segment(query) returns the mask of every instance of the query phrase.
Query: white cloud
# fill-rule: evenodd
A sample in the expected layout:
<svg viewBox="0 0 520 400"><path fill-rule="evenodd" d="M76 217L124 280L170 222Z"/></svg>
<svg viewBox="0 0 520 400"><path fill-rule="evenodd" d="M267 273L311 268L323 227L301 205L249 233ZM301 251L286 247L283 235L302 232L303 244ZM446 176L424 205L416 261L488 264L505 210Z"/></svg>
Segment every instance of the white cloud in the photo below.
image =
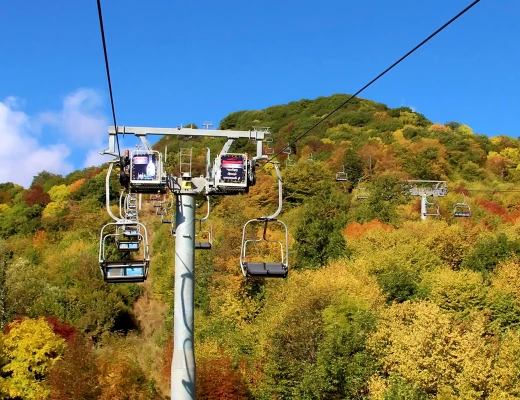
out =
<svg viewBox="0 0 520 400"><path fill-rule="evenodd" d="M58 112L44 112L39 115L39 120L41 124L48 124L55 127L62 135L62 139L72 147L87 148L91 148L95 146L101 148L107 140L108 135L107 130L108 124L107 120L100 110L102 103L102 99L99 93L91 89L78 89L77 91L65 97L62 110Z"/></svg>
<svg viewBox="0 0 520 400"><path fill-rule="evenodd" d="M74 167L66 161L71 151L64 145L55 145L41 146L35 138L35 133L31 126L31 119L26 113L14 110L21 102L13 97L10 97L0 103L0 129L2 141L0 148L0 155L2 159L2 167L0 171L0 182L13 182L28 188L35 175L44 170L49 172L63 174L71 171Z"/></svg>
<svg viewBox="0 0 520 400"><path fill-rule="evenodd" d="M88 152L84 162L83 167L98 166L109 161L114 158L112 157L114 156L105 155L101 155L98 150L92 150Z"/></svg>
<svg viewBox="0 0 520 400"><path fill-rule="evenodd" d="M2 141L0 148L0 155L2 159L2 167L0 171L0 182L12 182L28 187L32 181L33 177L43 170L59 174L66 174L74 170L75 166L68 160L69 155L76 159L85 160L76 163L76 169L101 164L110 160L109 156L99 156L98 152L106 148L108 122L101 110L102 98L98 92L90 89L80 89L64 97L62 109L58 111L47 111L31 116L20 110L25 104L25 100L11 96L0 102L0 133ZM52 131L44 138L46 143L42 143L41 131L50 130Z"/></svg>

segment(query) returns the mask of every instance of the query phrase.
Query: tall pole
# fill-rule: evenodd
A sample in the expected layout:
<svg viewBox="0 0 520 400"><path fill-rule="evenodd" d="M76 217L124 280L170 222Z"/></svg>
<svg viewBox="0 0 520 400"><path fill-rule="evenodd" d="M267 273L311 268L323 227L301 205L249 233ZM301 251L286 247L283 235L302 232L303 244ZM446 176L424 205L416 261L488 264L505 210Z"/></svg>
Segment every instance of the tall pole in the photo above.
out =
<svg viewBox="0 0 520 400"><path fill-rule="evenodd" d="M179 194L176 200L176 219L175 268L174 319L174 349L171 373L171 398L178 400L194 400L196 395L195 388L195 374L196 370L194 352L194 280L195 210L195 196L191 194Z"/></svg>
<svg viewBox="0 0 520 400"><path fill-rule="evenodd" d="M424 193L421 197L421 218L422 220L426 220L427 218L426 213L427 215L427 198L425 194Z"/></svg>

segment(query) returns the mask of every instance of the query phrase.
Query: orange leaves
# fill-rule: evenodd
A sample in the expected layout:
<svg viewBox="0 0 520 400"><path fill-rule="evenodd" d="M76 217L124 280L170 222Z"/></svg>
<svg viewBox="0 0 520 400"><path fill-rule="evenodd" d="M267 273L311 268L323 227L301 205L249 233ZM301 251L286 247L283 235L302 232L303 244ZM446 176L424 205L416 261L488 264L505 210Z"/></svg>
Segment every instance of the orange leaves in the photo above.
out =
<svg viewBox="0 0 520 400"><path fill-rule="evenodd" d="M231 358L221 353L217 358L206 358L199 361L197 367L197 398L212 400L229 399L238 400L247 399L246 387L239 373L233 368Z"/></svg>
<svg viewBox="0 0 520 400"><path fill-rule="evenodd" d="M34 235L33 240L33 246L36 248L40 249L44 247L47 242L47 235L46 231L42 230L40 230Z"/></svg>
<svg viewBox="0 0 520 400"><path fill-rule="evenodd" d="M435 133L452 133L452 131L450 127L436 123L435 123L428 128L429 131Z"/></svg>
<svg viewBox="0 0 520 400"><path fill-rule="evenodd" d="M394 230L393 226L385 224L378 220L374 220L361 224L356 222L352 222L347 225L344 232L347 237L352 237L356 238L360 237L368 231L374 229L381 229L385 231Z"/></svg>
<svg viewBox="0 0 520 400"><path fill-rule="evenodd" d="M475 202L481 207L490 213L494 215L500 216L505 222L510 222L515 220L516 216L510 215L506 209L500 204L496 202L489 201L482 199L477 199Z"/></svg>
<svg viewBox="0 0 520 400"><path fill-rule="evenodd" d="M374 120L379 121L387 120L387 119L391 118L386 111L378 111L374 114L373 118Z"/></svg>
<svg viewBox="0 0 520 400"><path fill-rule="evenodd" d="M75 192L81 188L85 181L85 178L81 178L76 181L72 183L69 187L70 193L74 193Z"/></svg>
<svg viewBox="0 0 520 400"><path fill-rule="evenodd" d="M107 349L107 351L102 353L98 359L99 377L98 381L101 388L101 393L100 400L110 400L123 398L128 399L145 400L155 398L153 391L150 388L150 384L143 371L135 362L130 359L124 349Z"/></svg>

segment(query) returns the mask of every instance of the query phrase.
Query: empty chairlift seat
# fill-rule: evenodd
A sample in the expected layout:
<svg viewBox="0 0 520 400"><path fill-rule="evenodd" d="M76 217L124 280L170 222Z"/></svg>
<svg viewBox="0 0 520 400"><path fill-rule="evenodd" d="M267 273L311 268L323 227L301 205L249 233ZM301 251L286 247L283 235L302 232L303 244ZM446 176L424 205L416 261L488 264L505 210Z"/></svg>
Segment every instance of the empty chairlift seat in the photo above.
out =
<svg viewBox="0 0 520 400"><path fill-rule="evenodd" d="M440 216L440 209L438 204L434 202L429 202L426 198L425 203L425 210L423 214L425 216Z"/></svg>
<svg viewBox="0 0 520 400"><path fill-rule="evenodd" d="M347 173L343 172L337 172L336 174L336 178L335 180L339 182L344 182L348 181L348 178Z"/></svg>
<svg viewBox="0 0 520 400"><path fill-rule="evenodd" d="M471 211L469 205L465 203L458 203L454 205L453 209L453 213L454 217L466 217L466 218L471 216Z"/></svg>
<svg viewBox="0 0 520 400"><path fill-rule="evenodd" d="M213 245L209 242L195 242L195 249L206 250L211 250L212 246Z"/></svg>
<svg viewBox="0 0 520 400"><path fill-rule="evenodd" d="M107 224L102 228L100 237L99 264L104 280L108 283L123 283L142 282L146 280L148 272L150 259L147 231L145 225L138 223L129 225L127 221L122 220L117 222ZM116 246L119 254L119 260L112 260L118 256L108 249L114 242ZM111 254L109 259L108 254Z"/></svg>
<svg viewBox="0 0 520 400"><path fill-rule="evenodd" d="M266 278L270 277L275 278L286 278L288 273L288 269L286 265L282 263L274 263L252 262L244 262L243 266L246 272L246 277L262 277Z"/></svg>
<svg viewBox="0 0 520 400"><path fill-rule="evenodd" d="M139 251L139 241L137 240L133 241L129 240L117 240L118 248L119 251L125 251L130 252Z"/></svg>
<svg viewBox="0 0 520 400"><path fill-rule="evenodd" d="M108 283L137 283L144 282L146 279L148 268L148 262L144 261L105 261L100 265L104 273L104 280Z"/></svg>
<svg viewBox="0 0 520 400"><path fill-rule="evenodd" d="M210 201L208 195L206 199L207 205L207 211L206 215L202 218L196 220L196 229L197 229L195 237L195 249L204 250L211 250L212 246L212 226L208 220L210 213Z"/></svg>
<svg viewBox="0 0 520 400"><path fill-rule="evenodd" d="M260 219L251 220L246 223L243 230L240 260L241 267L243 274L246 278L251 277L274 278L286 278L288 274L288 232L287 227L284 222L276 219L266 218L258 218ZM260 244L271 244L278 248L278 253L270 254L268 258L274 258L276 261L258 261L251 253L251 247ZM268 228L276 226L278 229L282 229L284 239L283 241L272 239L268 237ZM255 229L255 226L263 230L261 238L257 238L257 236L248 236L247 231L248 227Z"/></svg>
<svg viewBox="0 0 520 400"><path fill-rule="evenodd" d="M273 163L278 179L278 209L272 215L250 220L243 226L242 240L240 256L240 264L243 275L247 278L251 277L272 278L286 278L288 274L288 256L289 252L288 247L289 243L287 226L284 222L277 219L282 207L282 179L279 168L278 163ZM255 246L263 247L269 253L266 260L259 261L257 253L250 250ZM273 234L275 230L280 240L278 240ZM268 228L274 228L272 231Z"/></svg>

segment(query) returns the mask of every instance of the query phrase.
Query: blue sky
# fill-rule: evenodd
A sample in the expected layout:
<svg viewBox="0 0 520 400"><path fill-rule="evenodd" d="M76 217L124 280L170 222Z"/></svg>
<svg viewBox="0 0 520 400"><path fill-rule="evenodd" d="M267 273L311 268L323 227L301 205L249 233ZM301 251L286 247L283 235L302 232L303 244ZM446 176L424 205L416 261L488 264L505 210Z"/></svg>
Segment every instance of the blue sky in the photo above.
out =
<svg viewBox="0 0 520 400"><path fill-rule="evenodd" d="M366 0L362 1L326 0L319 2L303 0L201 1L174 1L102 0L103 12L118 124L162 127L210 120L216 126L230 112L246 109L259 109L296 100L340 93L353 93L468 4L471 0ZM96 4L96 0L18 0L0 5L0 130L4 160L10 160L0 171L0 182L13 181L27 186L35 174L44 169L63 174L105 160L95 154L106 147L106 127L112 123ZM520 53L518 49L520 4L518 0L483 0L470 11L360 96L393 106L410 106L435 122L459 121L468 125L477 133L518 137L517 116L520 106ZM134 146L128 139L122 145Z"/></svg>

